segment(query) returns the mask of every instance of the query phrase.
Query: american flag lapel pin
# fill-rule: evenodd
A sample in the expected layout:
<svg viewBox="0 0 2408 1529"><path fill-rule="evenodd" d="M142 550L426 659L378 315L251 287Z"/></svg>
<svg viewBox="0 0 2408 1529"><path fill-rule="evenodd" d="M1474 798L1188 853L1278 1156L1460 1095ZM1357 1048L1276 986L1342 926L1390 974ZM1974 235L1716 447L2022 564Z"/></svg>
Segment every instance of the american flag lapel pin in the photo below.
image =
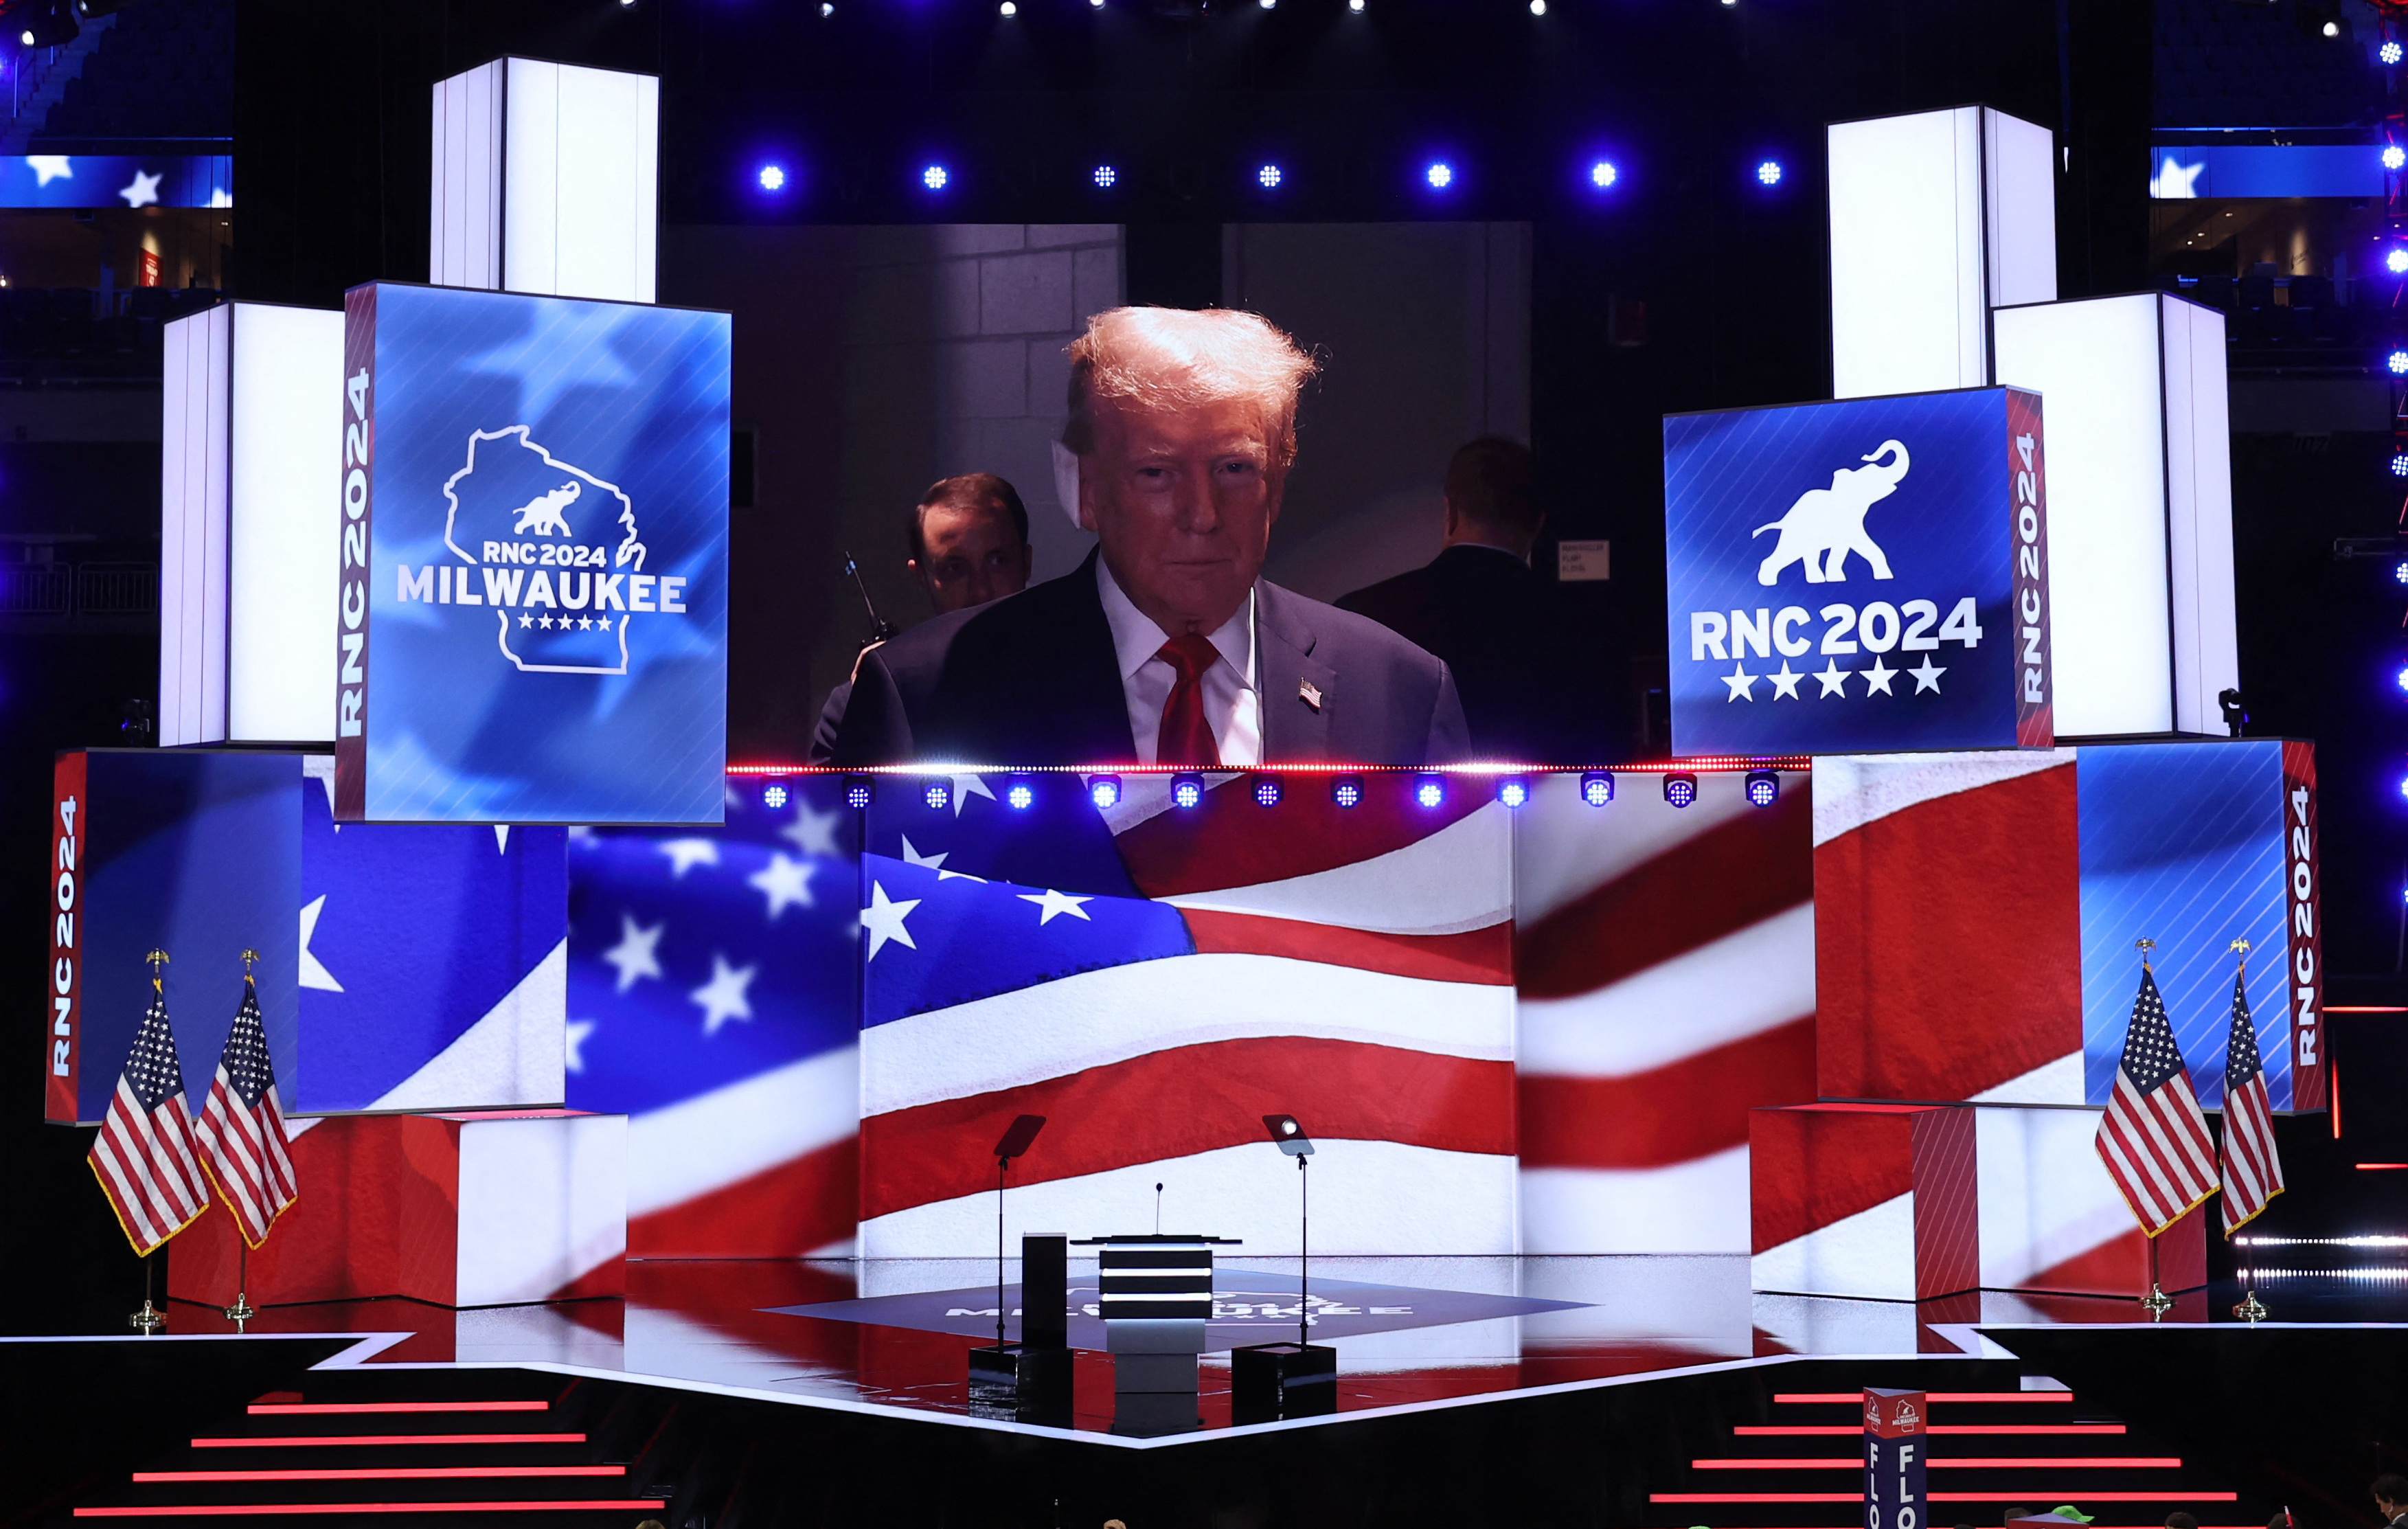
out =
<svg viewBox="0 0 2408 1529"><path fill-rule="evenodd" d="M1299 683L1298 695L1311 708L1317 712L1321 710L1323 703L1323 693L1308 679L1302 679Z"/></svg>

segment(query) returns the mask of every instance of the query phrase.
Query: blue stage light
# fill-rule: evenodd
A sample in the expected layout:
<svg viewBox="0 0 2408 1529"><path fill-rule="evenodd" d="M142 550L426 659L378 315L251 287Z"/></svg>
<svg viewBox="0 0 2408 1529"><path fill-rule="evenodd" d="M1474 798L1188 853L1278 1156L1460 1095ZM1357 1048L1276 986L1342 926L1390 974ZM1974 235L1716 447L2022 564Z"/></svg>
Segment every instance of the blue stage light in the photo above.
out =
<svg viewBox="0 0 2408 1529"><path fill-rule="evenodd" d="M2403 777L2399 783L2400 793L2403 798L2408 798L2408 777Z"/></svg>
<svg viewBox="0 0 2408 1529"><path fill-rule="evenodd" d="M2377 53L2381 63L2386 65L2398 64L2403 56L2402 45L2395 40L2387 40L2381 44Z"/></svg>
<svg viewBox="0 0 2408 1529"><path fill-rule="evenodd" d="M1684 772L1667 773L1663 779L1662 789L1665 801L1675 808L1684 808L1693 804L1698 796L1698 783L1695 775Z"/></svg>
<svg viewBox="0 0 2408 1529"><path fill-rule="evenodd" d="M1254 797L1260 806L1269 807L1278 806L1283 797L1283 787L1279 778L1271 776L1261 776L1256 779L1254 787Z"/></svg>
<svg viewBox="0 0 2408 1529"><path fill-rule="evenodd" d="M763 191L775 193L783 190L787 182L787 174L782 166L773 163L762 165L757 172L756 179L758 184Z"/></svg>
<svg viewBox="0 0 2408 1529"><path fill-rule="evenodd" d="M1338 776L1333 779L1331 790L1333 804L1341 808L1353 808L1360 803L1364 792L1359 776Z"/></svg>
<svg viewBox="0 0 2408 1529"><path fill-rule="evenodd" d="M1004 18L1009 19L1017 16L1017 8L1016 0L1002 0L999 8L999 14Z"/></svg>
<svg viewBox="0 0 2408 1529"><path fill-rule="evenodd" d="M856 809L864 809L869 807L874 799L874 788L869 777L853 777L849 779L845 787L844 799L848 807Z"/></svg>
<svg viewBox="0 0 2408 1529"><path fill-rule="evenodd" d="M2396 564L2394 572L2395 581L2403 585L2408 585L2408 560Z"/></svg>
<svg viewBox="0 0 2408 1529"><path fill-rule="evenodd" d="M1283 182L1283 173L1280 165L1274 163L1266 163L1258 168L1255 179L1261 188L1267 190L1277 190Z"/></svg>
<svg viewBox="0 0 2408 1529"><path fill-rule="evenodd" d="M1442 806L1445 798L1445 784L1442 777L1433 774L1426 774L1418 778L1413 788L1413 800L1424 808L1435 808Z"/></svg>
<svg viewBox="0 0 2408 1529"><path fill-rule="evenodd" d="M1509 809L1522 807L1529 799L1529 788L1526 780L1520 778L1509 777L1498 781L1496 795L1498 802Z"/></svg>
<svg viewBox="0 0 2408 1529"><path fill-rule="evenodd" d="M1617 183L1619 176L1618 168L1612 161L1598 160L1590 166L1587 174L1590 185L1597 190L1609 190Z"/></svg>
<svg viewBox="0 0 2408 1529"><path fill-rule="evenodd" d="M925 190L933 193L944 191L950 182L950 174L946 166L940 164L930 164L924 167L920 174L920 180Z"/></svg>
<svg viewBox="0 0 2408 1529"><path fill-rule="evenodd" d="M1097 775L1090 778L1088 784L1088 793L1093 803L1098 809L1108 810L1117 806L1122 798L1122 781L1116 775Z"/></svg>
<svg viewBox="0 0 2408 1529"><path fill-rule="evenodd" d="M1451 165L1442 160L1429 164L1426 168L1424 178L1427 185L1433 190L1443 191L1451 187L1455 179L1455 173Z"/></svg>
<svg viewBox="0 0 2408 1529"><path fill-rule="evenodd" d="M2384 168L2387 170L2397 170L2408 164L2408 150L2397 144L2386 146L2382 152L2381 158Z"/></svg>
<svg viewBox="0 0 2408 1529"><path fill-rule="evenodd" d="M2395 376L2408 376L2408 349L2396 349L2387 353L2386 360L2386 368Z"/></svg>
<svg viewBox="0 0 2408 1529"><path fill-rule="evenodd" d="M1170 788L1170 797L1174 806L1181 808L1193 808L1200 805L1205 793L1205 788L1199 777L1192 774L1182 774L1172 778Z"/></svg>
<svg viewBox="0 0 2408 1529"><path fill-rule="evenodd" d="M1580 789L1581 799L1590 807L1602 807L1612 803L1614 795L1614 781L1611 773L1602 771L1591 771L1581 777Z"/></svg>
<svg viewBox="0 0 2408 1529"><path fill-rule="evenodd" d="M950 805L951 797L950 779L943 778L927 779L924 784L923 796L926 807L932 809L943 809Z"/></svg>
<svg viewBox="0 0 2408 1529"><path fill-rule="evenodd" d="M2391 461L2391 472L2396 477L2408 478L2408 453L2397 453Z"/></svg>
<svg viewBox="0 0 2408 1529"><path fill-rule="evenodd" d="M765 806L773 809L784 807L789 799L789 794L786 787L781 784L771 784L764 790L762 799Z"/></svg>
<svg viewBox="0 0 2408 1529"><path fill-rule="evenodd" d="M2402 692L2408 692L2408 666L2403 666L2395 676L2395 682Z"/></svg>
<svg viewBox="0 0 2408 1529"><path fill-rule="evenodd" d="M1118 177L1116 168L1109 164L1096 165L1092 173L1093 183L1098 190L1111 190L1116 185Z"/></svg>
<svg viewBox="0 0 2408 1529"><path fill-rule="evenodd" d="M1014 810L1025 810L1033 807L1036 797L1033 782L1027 777L1014 777L1008 785L1005 793L1005 803Z"/></svg>
<svg viewBox="0 0 2408 1529"><path fill-rule="evenodd" d="M1755 171L1755 176L1759 184L1768 188L1777 186L1783 179L1784 167L1778 160L1768 159L1759 163Z"/></svg>
<svg viewBox="0 0 2408 1529"><path fill-rule="evenodd" d="M1780 784L1777 773L1769 770L1750 771L1744 778L1744 790L1746 798L1750 805L1760 807L1770 807L1778 799Z"/></svg>
<svg viewBox="0 0 2408 1529"><path fill-rule="evenodd" d="M2385 264L2387 270L2394 274L2408 273L2408 248L2395 247L2386 253Z"/></svg>

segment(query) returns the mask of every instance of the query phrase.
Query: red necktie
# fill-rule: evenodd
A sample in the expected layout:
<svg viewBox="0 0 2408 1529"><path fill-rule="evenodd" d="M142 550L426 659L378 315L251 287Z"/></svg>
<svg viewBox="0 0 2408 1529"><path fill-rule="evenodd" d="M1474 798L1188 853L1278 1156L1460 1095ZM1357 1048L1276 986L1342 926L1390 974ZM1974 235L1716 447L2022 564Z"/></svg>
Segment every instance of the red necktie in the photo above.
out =
<svg viewBox="0 0 2408 1529"><path fill-rule="evenodd" d="M1177 678L1164 706L1158 736L1156 764L1216 767L1220 762L1215 736L1204 712L1202 677L1220 656L1209 637L1192 633L1168 641L1154 655L1171 666Z"/></svg>

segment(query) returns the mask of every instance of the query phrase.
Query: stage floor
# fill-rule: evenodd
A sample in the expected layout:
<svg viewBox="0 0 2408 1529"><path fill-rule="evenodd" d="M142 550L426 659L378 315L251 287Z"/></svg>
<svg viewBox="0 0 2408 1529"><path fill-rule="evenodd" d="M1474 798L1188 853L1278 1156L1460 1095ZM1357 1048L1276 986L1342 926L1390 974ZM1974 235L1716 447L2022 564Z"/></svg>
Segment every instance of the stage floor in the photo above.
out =
<svg viewBox="0 0 2408 1529"><path fill-rule="evenodd" d="M2132 1299L1984 1293L1917 1304L1752 1293L1743 1255L1479 1258L1317 1258L1312 1265L1313 1340L1337 1349L1339 1416L1474 1403L1550 1388L1602 1384L1784 1356L2011 1356L1973 1330L2038 1325L2129 1324L2144 1320ZM967 1381L968 1350L995 1337L996 1292L992 1261L631 1262L625 1297L455 1311L399 1299L269 1308L249 1324L251 1332L373 1335L328 1365L518 1365L631 1379L820 1408L894 1413L981 1427L1025 1426L973 1415ZM1297 1269L1293 1260L1234 1260L1216 1270L1216 1309L1198 1384L1203 1433L1140 1441L1113 1436L1112 1361L1100 1350L1093 1261L1071 1263L1075 1432L1098 1442L1160 1445L1231 1428L1228 1347L1295 1337ZM2334 1280L2292 1280L2259 1287L2277 1320L2394 1322L2408 1317L2408 1290ZM2240 1293L2220 1285L2181 1296L2167 1323L2227 1322ZM214 1309L176 1303L170 1323L179 1335L232 1332ZM1016 1288L1007 1286L1008 1332L1017 1337Z"/></svg>

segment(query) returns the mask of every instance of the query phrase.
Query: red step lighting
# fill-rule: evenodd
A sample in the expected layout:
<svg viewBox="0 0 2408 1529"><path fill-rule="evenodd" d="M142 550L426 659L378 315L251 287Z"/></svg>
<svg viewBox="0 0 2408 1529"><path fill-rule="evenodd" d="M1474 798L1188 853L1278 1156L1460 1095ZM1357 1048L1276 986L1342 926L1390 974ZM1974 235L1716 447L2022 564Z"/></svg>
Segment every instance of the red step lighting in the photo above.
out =
<svg viewBox="0 0 2408 1529"><path fill-rule="evenodd" d="M250 1415L408 1414L424 1413L545 1411L551 1404L541 1400L522 1401L504 1400L498 1401L426 1402L251 1404L246 1409Z"/></svg>
<svg viewBox="0 0 2408 1529"><path fill-rule="evenodd" d="M131 1479L136 1482L211 1482L297 1480L430 1479L622 1477L626 1473L624 1465L540 1465L255 1469L134 1472Z"/></svg>
<svg viewBox="0 0 2408 1529"><path fill-rule="evenodd" d="M1928 1435L1976 1436L2119 1436L2126 1433L2126 1426L2119 1423L2079 1423L2071 1424L1930 1424L1925 1431ZM1737 1436L1856 1436L1863 1431L1856 1425L1740 1425L1731 1430Z"/></svg>
<svg viewBox="0 0 2408 1529"><path fill-rule="evenodd" d="M1932 1393L1926 1397L1929 1403L2068 1403L2073 1399L2071 1391ZM1862 1401L1862 1393L1776 1393L1772 1400L1778 1404L1840 1403L1857 1405Z"/></svg>
<svg viewBox="0 0 2408 1529"><path fill-rule="evenodd" d="M192 1448L265 1448L446 1444L457 1445L557 1443L585 1443L586 1435L580 1433L514 1433L429 1435L347 1435L246 1437L197 1437L191 1440Z"/></svg>
<svg viewBox="0 0 2408 1529"><path fill-rule="evenodd" d="M75 1508L74 1517L213 1517L592 1511L654 1511L664 1508L664 1498L639 1499L580 1499L523 1501L293 1504L214 1504Z"/></svg>
<svg viewBox="0 0 2408 1529"><path fill-rule="evenodd" d="M2047 1489L2029 1489L2012 1493L1932 1493L1928 1495L1932 1502L1985 1503L2023 1502L2033 1496L2061 1495L2088 1502L2236 1502L2237 1493L2172 1490L2161 1492L2110 1492ZM1649 1501L1656 1503L1694 1504L1862 1503L1862 1491L1848 1493L1650 1493Z"/></svg>
<svg viewBox="0 0 2408 1529"><path fill-rule="evenodd" d="M2092 1468L2179 1468L2182 1463L2175 1457L2000 1457L1996 1458L1934 1458L1928 1461L1928 1468L2000 1469L2031 1468L2087 1469ZM1863 1470L1864 1461L1852 1457L1835 1458L1742 1458L1692 1460L1693 1469L1810 1469Z"/></svg>

